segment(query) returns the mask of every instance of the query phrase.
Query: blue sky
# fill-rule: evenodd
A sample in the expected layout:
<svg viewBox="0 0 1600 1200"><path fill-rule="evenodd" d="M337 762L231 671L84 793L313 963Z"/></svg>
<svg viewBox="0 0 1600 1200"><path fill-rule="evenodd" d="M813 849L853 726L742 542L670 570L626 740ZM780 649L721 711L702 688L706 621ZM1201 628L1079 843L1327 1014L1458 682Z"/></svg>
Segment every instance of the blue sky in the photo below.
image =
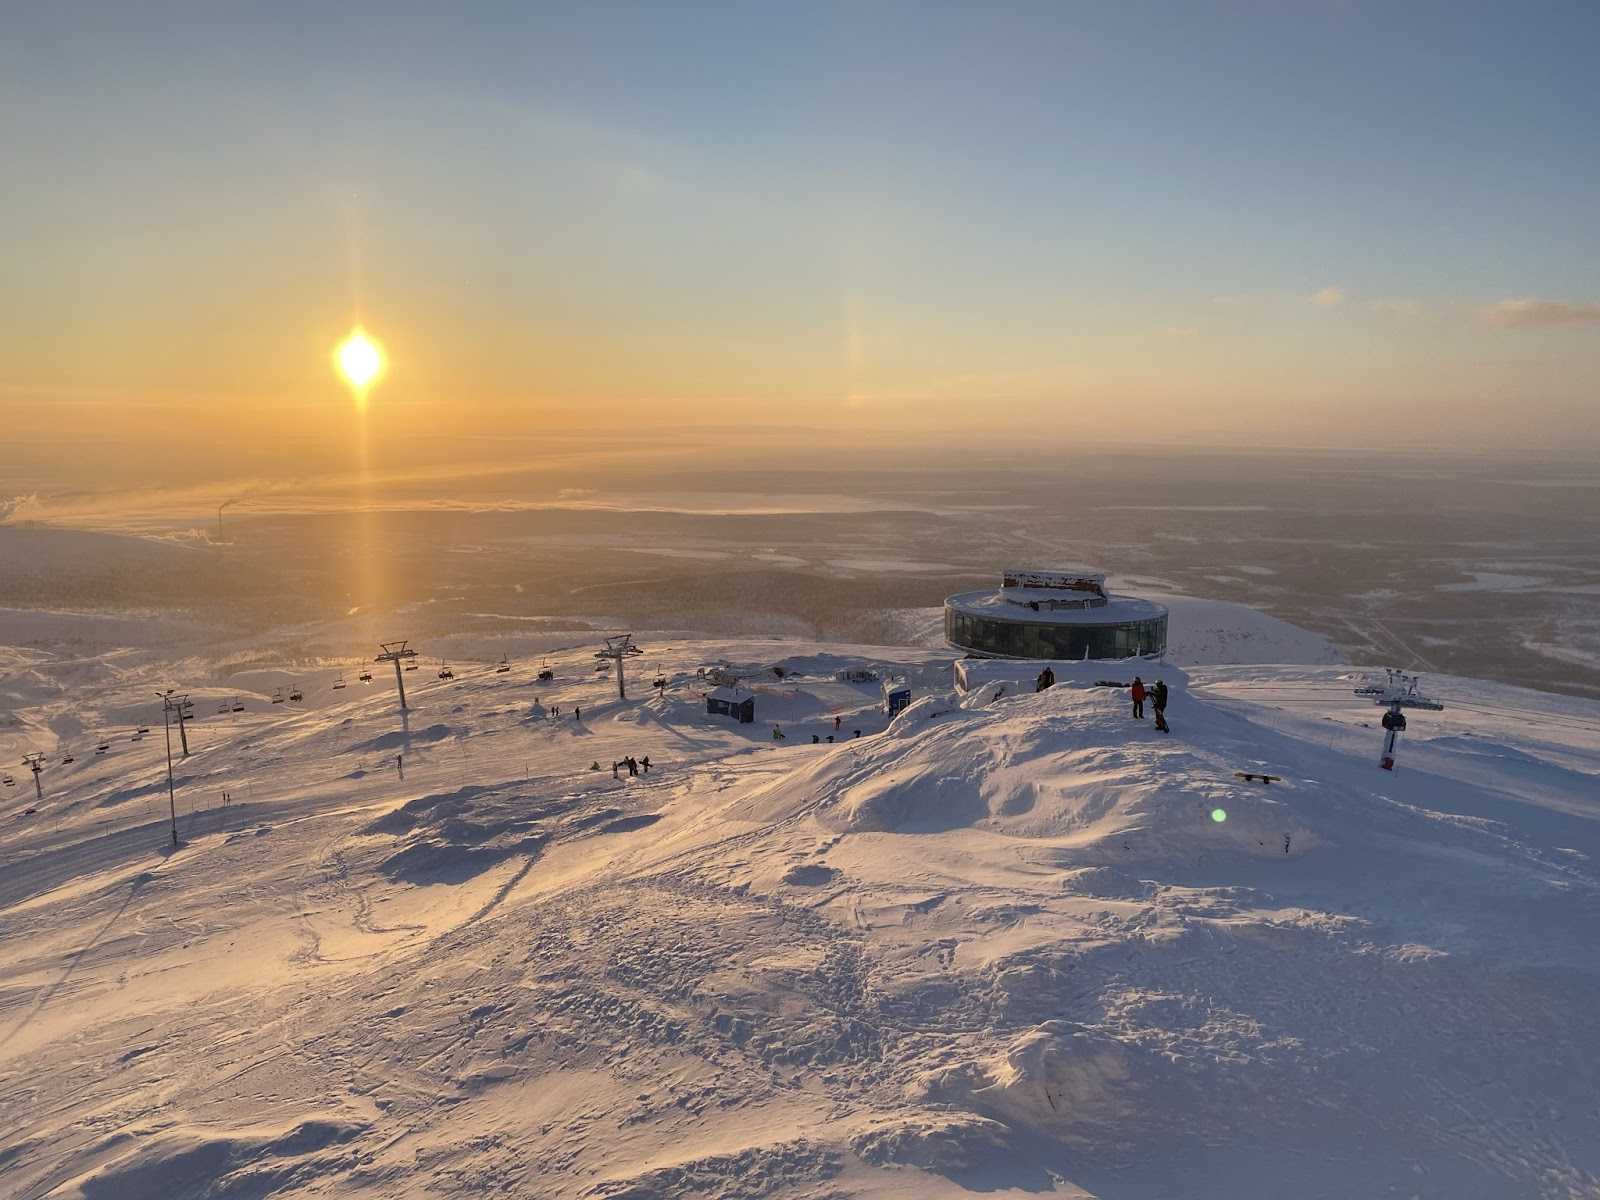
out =
<svg viewBox="0 0 1600 1200"><path fill-rule="evenodd" d="M1600 324L1596 226L1599 5L1255 4L466 5L42 5L11 14L0 50L0 123L12 167L0 180L0 252L11 265L0 309L10 345L0 368L0 402L38 406L66 396L327 403L326 347L357 313L391 349L390 403L566 420L598 413L662 419L724 401L774 421L821 410L869 424L959 427L980 406L995 421L1060 420L1089 436L1116 433L1118 404L1156 405L1180 435L1349 441L1366 420L1403 409L1414 436L1592 442Z"/></svg>

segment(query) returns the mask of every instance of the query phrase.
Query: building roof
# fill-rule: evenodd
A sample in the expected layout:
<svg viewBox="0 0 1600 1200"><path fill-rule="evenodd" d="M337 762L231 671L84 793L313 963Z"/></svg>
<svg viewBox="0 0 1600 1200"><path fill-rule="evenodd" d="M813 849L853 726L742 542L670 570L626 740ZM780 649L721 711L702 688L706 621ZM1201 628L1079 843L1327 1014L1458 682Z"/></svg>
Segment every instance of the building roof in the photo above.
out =
<svg viewBox="0 0 1600 1200"><path fill-rule="evenodd" d="M737 704L754 698L754 693L746 689L734 686L722 685L711 690L706 696L711 699Z"/></svg>
<svg viewBox="0 0 1600 1200"><path fill-rule="evenodd" d="M1024 604L1014 603L998 590L991 589L957 594L946 598L946 606L962 612L995 620L1034 625L1067 625L1090 626L1117 625L1132 621L1153 619L1167 615L1166 607L1151 601L1131 596L1108 594L1108 603L1097 607L1033 611Z"/></svg>

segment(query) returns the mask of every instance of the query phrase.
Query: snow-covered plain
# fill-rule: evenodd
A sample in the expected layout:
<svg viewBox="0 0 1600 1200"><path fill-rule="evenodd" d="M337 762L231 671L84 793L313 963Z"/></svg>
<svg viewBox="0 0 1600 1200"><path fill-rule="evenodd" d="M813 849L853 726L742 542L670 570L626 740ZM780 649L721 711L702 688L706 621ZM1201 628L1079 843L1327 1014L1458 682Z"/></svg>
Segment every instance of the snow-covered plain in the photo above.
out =
<svg viewBox="0 0 1600 1200"><path fill-rule="evenodd" d="M258 663L204 665L198 650L4 649L5 761L30 748L50 755L42 805L21 770L0 796L0 1195L17 1198L506 1195L573 1197L1295 1196L1568 1197L1600 1195L1600 704L1439 676L1426 681L1450 708L1413 715L1397 775L1377 770L1377 710L1351 696L1352 669L1311 663L1154 668L1173 688L1170 737L1129 716L1125 692L1067 682L1044 694L949 693L949 652L643 635L625 703L583 645L499 673L452 644L453 681L428 666L405 676L415 711L399 718L391 673L360 684L361 657L292 674ZM189 680L198 718L177 773L180 849L169 847L162 731L150 692L173 675ZM758 687L756 725L705 715L698 667L732 668ZM890 724L878 710L876 685L838 683L835 670L867 662L911 676L918 700ZM652 760L637 779L610 766L627 753ZM306 702L271 704L272 690L295 681ZM1284 777L1269 787L1234 776L1262 769Z"/></svg>

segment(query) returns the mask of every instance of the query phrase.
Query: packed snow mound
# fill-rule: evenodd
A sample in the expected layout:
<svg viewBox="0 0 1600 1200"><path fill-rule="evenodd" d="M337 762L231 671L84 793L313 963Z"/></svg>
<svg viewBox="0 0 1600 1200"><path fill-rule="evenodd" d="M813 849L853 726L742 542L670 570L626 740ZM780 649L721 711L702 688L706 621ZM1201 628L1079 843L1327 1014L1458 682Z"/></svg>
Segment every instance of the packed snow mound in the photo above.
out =
<svg viewBox="0 0 1600 1200"><path fill-rule="evenodd" d="M1258 788L1254 792L1194 743L1154 734L1151 719L1133 721L1122 689L1057 686L1044 692L1011 696L966 707L953 694L924 697L896 718L882 737L845 743L783 780L765 787L734 811L761 820L810 810L820 825L841 834L942 832L974 827L1074 850L1077 865L1094 865L1185 856L1228 849L1250 854L1282 856L1285 836L1296 854L1313 848L1318 838L1295 813ZM1173 705L1195 720L1182 672L1166 670ZM1232 797L1247 794L1251 803L1232 807Z"/></svg>

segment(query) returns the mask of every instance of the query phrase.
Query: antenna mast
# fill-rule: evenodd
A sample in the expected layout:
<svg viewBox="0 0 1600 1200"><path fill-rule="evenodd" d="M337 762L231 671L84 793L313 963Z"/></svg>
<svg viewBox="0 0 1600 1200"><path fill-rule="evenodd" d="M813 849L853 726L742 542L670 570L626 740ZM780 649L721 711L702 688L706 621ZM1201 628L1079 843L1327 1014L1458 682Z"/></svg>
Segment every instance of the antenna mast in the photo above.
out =
<svg viewBox="0 0 1600 1200"><path fill-rule="evenodd" d="M1406 730L1407 724L1403 709L1412 708L1430 711L1442 711L1445 705L1424 695L1419 690L1420 676L1409 674L1394 668L1388 668L1384 684L1372 683L1353 689L1356 695L1373 697L1376 705L1386 708L1381 723L1385 731L1385 742L1379 765L1383 770L1394 771L1399 733Z"/></svg>

